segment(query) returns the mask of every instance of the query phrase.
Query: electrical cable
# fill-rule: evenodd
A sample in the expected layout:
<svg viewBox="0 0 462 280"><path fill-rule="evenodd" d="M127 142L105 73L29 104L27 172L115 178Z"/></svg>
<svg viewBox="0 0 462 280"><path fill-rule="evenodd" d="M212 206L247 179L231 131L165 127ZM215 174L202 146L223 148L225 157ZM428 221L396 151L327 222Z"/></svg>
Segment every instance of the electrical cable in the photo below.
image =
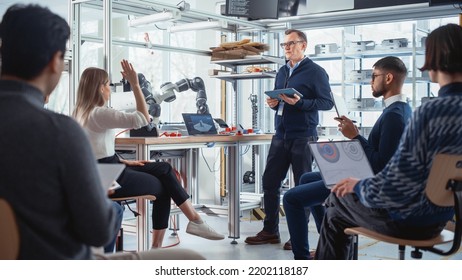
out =
<svg viewBox="0 0 462 280"><path fill-rule="evenodd" d="M153 25L159 30L165 31L169 29L166 28L161 28L156 24Z"/></svg>
<svg viewBox="0 0 462 280"><path fill-rule="evenodd" d="M173 225L173 232L177 239L177 242L170 245L160 247L163 248L170 248L179 245L181 243L178 232L176 228L176 218L171 216L170 219L170 220Z"/></svg>
<svg viewBox="0 0 462 280"><path fill-rule="evenodd" d="M115 137L116 137L123 133L130 131L130 129L127 129L123 130L116 134Z"/></svg>
<svg viewBox="0 0 462 280"><path fill-rule="evenodd" d="M203 151L204 150L200 149L201 155L204 160L204 161L206 164L210 172L213 173L217 172L221 169L218 168L215 170L212 169L206 159L203 153ZM217 162L217 158L215 158L215 159L214 168L216 163ZM218 161L220 164L223 162ZM219 152L218 155L219 157Z"/></svg>
<svg viewBox="0 0 462 280"><path fill-rule="evenodd" d="M245 149L242 154L240 154L241 157L246 154L249 150L250 149L250 145L247 145Z"/></svg>

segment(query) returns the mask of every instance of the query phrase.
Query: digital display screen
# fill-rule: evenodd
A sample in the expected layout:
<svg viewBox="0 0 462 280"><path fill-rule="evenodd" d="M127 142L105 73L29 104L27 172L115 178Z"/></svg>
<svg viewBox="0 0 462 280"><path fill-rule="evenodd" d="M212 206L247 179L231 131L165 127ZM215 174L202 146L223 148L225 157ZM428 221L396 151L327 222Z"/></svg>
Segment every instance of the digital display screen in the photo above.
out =
<svg viewBox="0 0 462 280"><path fill-rule="evenodd" d="M457 4L462 5L462 1L448 0L429 0L429 6L446 5Z"/></svg>
<svg viewBox="0 0 462 280"><path fill-rule="evenodd" d="M279 0L226 0L225 13L228 16L244 17L255 20L258 19L278 19L279 7Z"/></svg>
<svg viewBox="0 0 462 280"><path fill-rule="evenodd" d="M251 0L226 0L226 15L230 16L243 17L249 17L250 1Z"/></svg>

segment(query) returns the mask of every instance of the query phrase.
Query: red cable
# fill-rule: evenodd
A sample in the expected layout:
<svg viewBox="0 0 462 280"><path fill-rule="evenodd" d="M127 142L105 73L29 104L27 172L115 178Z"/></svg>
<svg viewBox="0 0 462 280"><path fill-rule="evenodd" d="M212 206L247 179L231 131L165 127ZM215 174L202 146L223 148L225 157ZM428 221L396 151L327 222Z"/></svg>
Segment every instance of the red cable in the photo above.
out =
<svg viewBox="0 0 462 280"><path fill-rule="evenodd" d="M131 129L127 129L125 130L124 130L116 134L115 137L119 136L121 134L126 132L130 130Z"/></svg>

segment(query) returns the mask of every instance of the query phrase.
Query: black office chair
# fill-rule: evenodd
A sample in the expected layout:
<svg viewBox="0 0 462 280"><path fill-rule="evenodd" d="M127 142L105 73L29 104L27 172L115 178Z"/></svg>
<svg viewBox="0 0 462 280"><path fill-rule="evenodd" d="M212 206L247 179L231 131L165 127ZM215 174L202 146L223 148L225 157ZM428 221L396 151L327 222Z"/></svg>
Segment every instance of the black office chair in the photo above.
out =
<svg viewBox="0 0 462 280"><path fill-rule="evenodd" d="M410 246L415 249L411 252L411 257L418 259L422 258L422 254L421 250L428 251L445 256L450 255L458 251L461 244L462 224L462 155L458 155L438 154L434 159L425 191L429 200L436 205L443 207L454 207L455 213L454 221L449 221L445 229L437 236L433 238L425 240L421 240L403 239L389 236L361 227L346 228L344 232L349 235L353 235L353 259L358 259L358 236L362 235L377 240L398 245L399 253L399 260L405 260L405 247ZM451 248L446 251L435 246L452 242Z"/></svg>

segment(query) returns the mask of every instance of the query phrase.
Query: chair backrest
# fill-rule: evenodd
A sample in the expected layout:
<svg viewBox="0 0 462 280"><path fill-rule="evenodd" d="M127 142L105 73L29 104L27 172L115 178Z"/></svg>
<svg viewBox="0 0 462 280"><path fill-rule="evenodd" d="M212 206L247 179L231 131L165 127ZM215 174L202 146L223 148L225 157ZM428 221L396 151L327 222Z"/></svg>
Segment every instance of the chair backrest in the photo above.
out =
<svg viewBox="0 0 462 280"><path fill-rule="evenodd" d="M14 212L7 201L0 198L0 260L6 260L17 259L19 254L19 233L15 218Z"/></svg>
<svg viewBox="0 0 462 280"><path fill-rule="evenodd" d="M439 206L445 207L454 206L454 191L447 187L448 182L452 180L462 181L462 155L437 154L434 158L425 190L427 196L431 202Z"/></svg>
<svg viewBox="0 0 462 280"><path fill-rule="evenodd" d="M458 251L462 241L462 155L437 154L433 162L426 188L426 194L430 201L438 206L445 207L453 206L455 214L454 219L453 230L454 232L452 245L450 249L445 251L436 247L426 248L430 251L442 255L449 255Z"/></svg>

